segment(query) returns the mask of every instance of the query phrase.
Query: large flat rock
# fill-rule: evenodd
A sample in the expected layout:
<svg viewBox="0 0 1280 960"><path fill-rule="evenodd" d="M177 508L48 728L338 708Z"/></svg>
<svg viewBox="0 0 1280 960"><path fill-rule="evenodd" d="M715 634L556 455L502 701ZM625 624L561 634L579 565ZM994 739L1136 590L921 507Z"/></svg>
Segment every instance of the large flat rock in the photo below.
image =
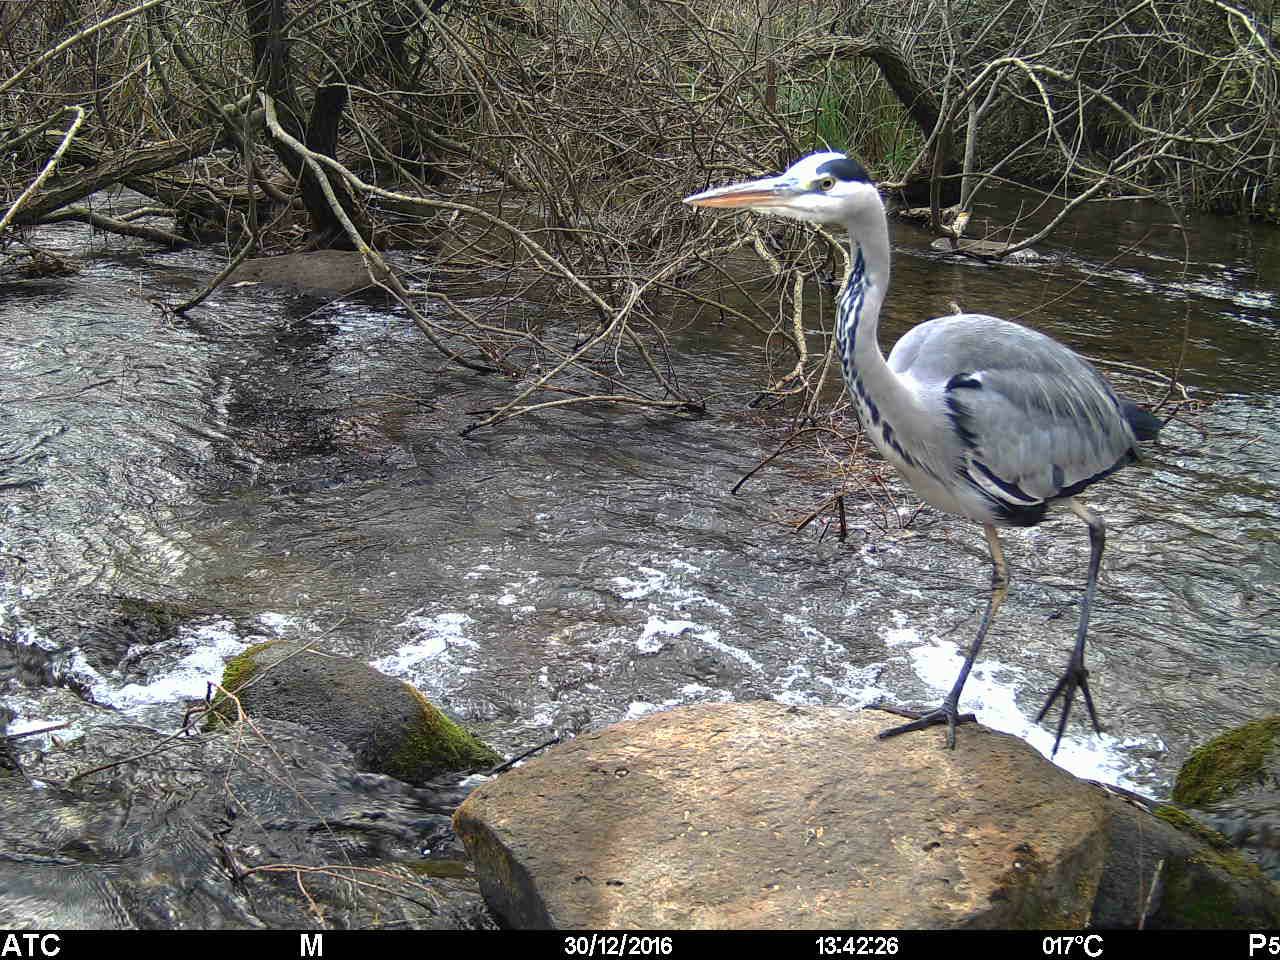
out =
<svg viewBox="0 0 1280 960"><path fill-rule="evenodd" d="M505 924L518 927L595 928L810 928L1079 927L1087 922L1106 854L1107 809L1102 792L1056 768L1021 740L970 724L960 728L958 749L947 750L941 727L880 742L875 733L898 720L883 713L757 702L688 706L585 734L476 789L454 815L455 827L475 862L487 903Z"/></svg>
<svg viewBox="0 0 1280 960"><path fill-rule="evenodd" d="M326 249L246 260L238 266L229 278L229 282L236 285L254 283L287 288L318 295L340 295L376 289L370 276L369 269L362 255L356 251Z"/></svg>

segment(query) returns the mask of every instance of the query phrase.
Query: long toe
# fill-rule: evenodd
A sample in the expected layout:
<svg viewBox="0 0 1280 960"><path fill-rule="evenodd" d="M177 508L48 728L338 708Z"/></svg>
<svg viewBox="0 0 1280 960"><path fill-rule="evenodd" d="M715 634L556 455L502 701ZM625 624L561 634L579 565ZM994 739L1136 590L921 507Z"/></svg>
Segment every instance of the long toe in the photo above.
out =
<svg viewBox="0 0 1280 960"><path fill-rule="evenodd" d="M955 749L955 729L958 724L976 722L976 714L960 714L956 706L946 701L940 707L930 710L917 710L884 704L874 704L873 708L910 718L911 722L883 730L877 734L879 739L886 739L902 734L946 723L947 727L947 747Z"/></svg>
<svg viewBox="0 0 1280 960"><path fill-rule="evenodd" d="M1052 755L1056 755L1069 717L1077 689L1083 693L1086 705L1095 731L1101 735L1102 729L1097 716L1087 682L1088 672L1082 664L1072 660L1036 717L1037 724L1043 720L1060 696L1062 700L1062 707L1056 733Z"/></svg>

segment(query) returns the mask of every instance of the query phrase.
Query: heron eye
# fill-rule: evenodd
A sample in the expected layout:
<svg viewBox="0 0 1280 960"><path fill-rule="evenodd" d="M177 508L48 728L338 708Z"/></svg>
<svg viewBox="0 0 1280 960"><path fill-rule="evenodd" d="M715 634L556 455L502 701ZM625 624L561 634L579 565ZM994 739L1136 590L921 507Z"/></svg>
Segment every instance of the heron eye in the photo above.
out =
<svg viewBox="0 0 1280 960"><path fill-rule="evenodd" d="M820 179L816 185L824 192L830 191L835 185L836 181L834 177L827 176Z"/></svg>

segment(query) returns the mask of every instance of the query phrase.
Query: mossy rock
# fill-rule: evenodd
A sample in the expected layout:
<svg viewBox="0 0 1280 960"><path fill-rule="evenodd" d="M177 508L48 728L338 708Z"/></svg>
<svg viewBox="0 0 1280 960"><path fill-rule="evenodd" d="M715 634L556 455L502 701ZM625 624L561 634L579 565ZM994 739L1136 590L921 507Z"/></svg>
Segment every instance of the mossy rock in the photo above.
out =
<svg viewBox="0 0 1280 960"><path fill-rule="evenodd" d="M249 717L268 717L289 721L326 734L351 748L360 769L386 774L408 783L421 785L444 775L481 771L501 762L502 757L446 715L409 684L381 673L361 661L284 641L271 641L253 646L226 663L222 686L236 695L241 708ZM235 723L239 716L234 701L220 693L211 709L208 727Z"/></svg>
<svg viewBox="0 0 1280 960"><path fill-rule="evenodd" d="M1227 837L1220 832L1204 824L1177 807L1170 804L1163 804L1153 809L1153 815L1182 832L1197 838L1216 850L1229 851L1234 849Z"/></svg>
<svg viewBox="0 0 1280 960"><path fill-rule="evenodd" d="M1183 806L1202 808L1227 798L1242 788L1254 787L1265 777L1269 758L1275 754L1280 744L1280 714L1241 726L1218 737L1194 751L1178 773L1172 796L1173 801Z"/></svg>
<svg viewBox="0 0 1280 960"><path fill-rule="evenodd" d="M1280 888L1268 880L1257 866L1247 861L1225 837L1169 804L1152 809L1112 796L1108 833L1109 847L1089 926L1099 929L1131 929L1141 924L1147 929L1266 929L1280 925Z"/></svg>
<svg viewBox="0 0 1280 960"><path fill-rule="evenodd" d="M1162 912L1167 917L1176 917L1178 927L1185 929L1274 929L1280 925L1280 896L1255 865L1247 863L1233 850L1211 852L1185 858L1174 857L1165 860L1162 881Z"/></svg>
<svg viewBox="0 0 1280 960"><path fill-rule="evenodd" d="M206 716L204 726L206 730L214 730L233 725L239 720L239 712L235 703L228 695L227 691L242 700L241 689L259 668L254 659L257 654L284 641L269 641L251 646L226 662L220 684L221 688L214 695L211 707Z"/></svg>

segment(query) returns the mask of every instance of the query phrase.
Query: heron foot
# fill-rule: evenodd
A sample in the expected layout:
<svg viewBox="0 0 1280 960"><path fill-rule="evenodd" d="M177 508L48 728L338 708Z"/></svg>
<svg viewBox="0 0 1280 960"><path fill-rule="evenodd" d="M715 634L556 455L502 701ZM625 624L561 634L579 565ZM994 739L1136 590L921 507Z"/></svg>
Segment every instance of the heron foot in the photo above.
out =
<svg viewBox="0 0 1280 960"><path fill-rule="evenodd" d="M971 713L965 714L959 713L957 704L947 700L940 707L930 710L917 710L881 703L868 705L873 708L908 718L913 722L886 729L878 733L878 739L883 739L945 723L947 727L947 746L951 749L955 749L955 730L957 725L976 721L976 715Z"/></svg>
<svg viewBox="0 0 1280 960"><path fill-rule="evenodd" d="M1084 665L1082 656L1073 655L1065 671L1036 717L1037 724L1042 721L1058 698L1062 696L1062 709L1057 728L1052 755L1056 755L1071 709L1077 688L1082 692L1095 732L1101 735L1102 729L1097 716L1087 682L1088 672Z"/></svg>

